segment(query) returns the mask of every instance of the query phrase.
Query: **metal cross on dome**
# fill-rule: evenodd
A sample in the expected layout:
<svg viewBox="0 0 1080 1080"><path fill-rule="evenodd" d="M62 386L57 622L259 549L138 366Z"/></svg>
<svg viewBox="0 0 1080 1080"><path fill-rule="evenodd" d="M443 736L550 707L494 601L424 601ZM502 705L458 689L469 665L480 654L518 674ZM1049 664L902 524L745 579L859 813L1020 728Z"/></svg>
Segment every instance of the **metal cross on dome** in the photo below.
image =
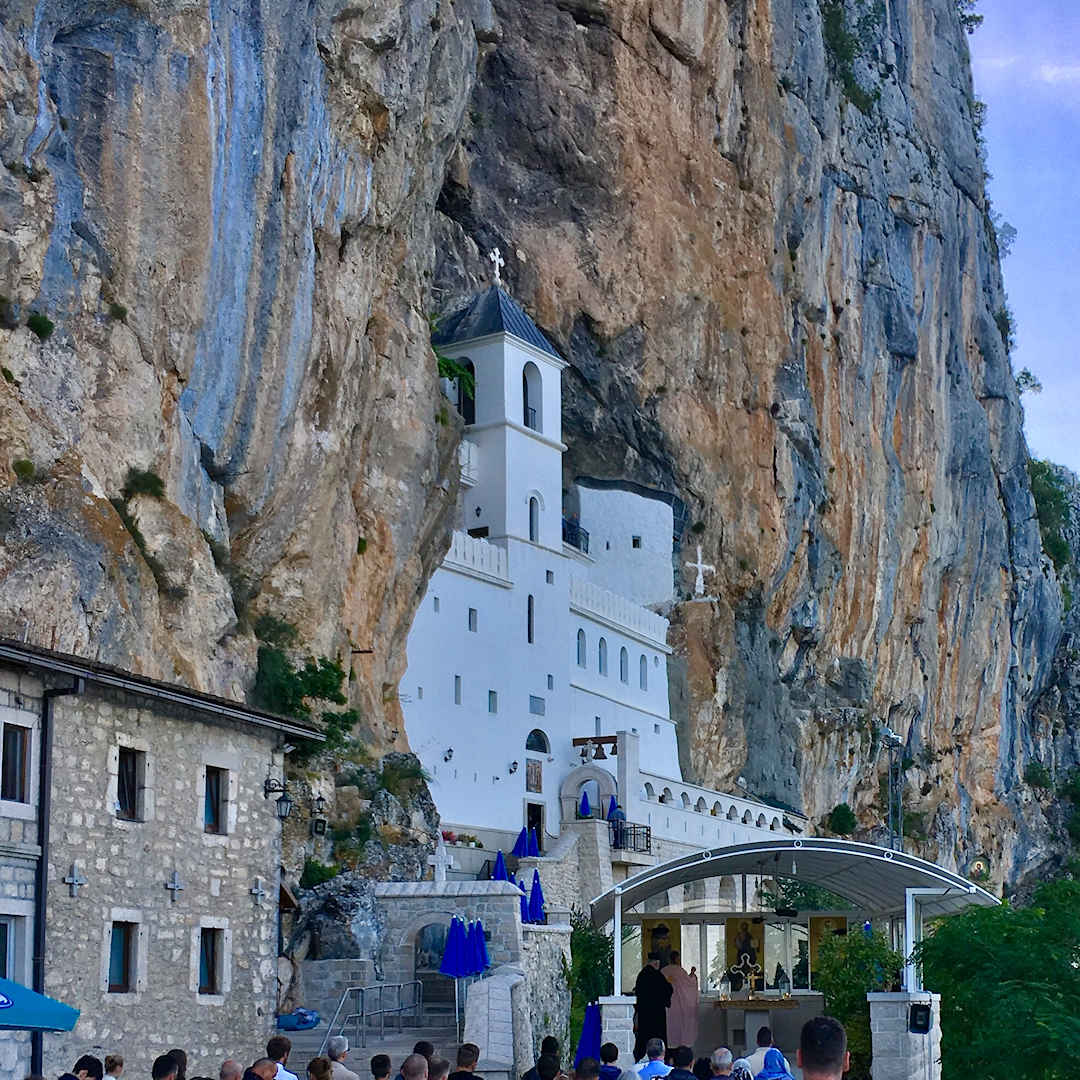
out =
<svg viewBox="0 0 1080 1080"><path fill-rule="evenodd" d="M505 265L505 261L502 256L499 247L495 247L488 255L489 260L493 263L494 269L494 280L496 285L501 285L501 268Z"/></svg>
<svg viewBox="0 0 1080 1080"><path fill-rule="evenodd" d="M754 980L761 977L762 971L761 965L751 961L749 953L741 953L739 963L731 966L728 970L730 974L737 974L741 976L745 982L748 982L750 989L754 989Z"/></svg>

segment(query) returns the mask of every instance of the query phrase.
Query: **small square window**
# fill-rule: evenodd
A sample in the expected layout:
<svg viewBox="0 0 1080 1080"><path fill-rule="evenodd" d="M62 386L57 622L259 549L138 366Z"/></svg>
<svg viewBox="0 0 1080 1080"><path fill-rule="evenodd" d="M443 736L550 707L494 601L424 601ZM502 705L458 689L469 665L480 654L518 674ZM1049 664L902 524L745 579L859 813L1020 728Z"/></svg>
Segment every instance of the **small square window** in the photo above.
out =
<svg viewBox="0 0 1080 1080"><path fill-rule="evenodd" d="M471 632L476 632L478 627L478 613L476 608L468 608L468 630Z"/></svg>
<svg viewBox="0 0 1080 1080"><path fill-rule="evenodd" d="M660 735L660 723L654 723L653 728L654 726L654 734Z"/></svg>
<svg viewBox="0 0 1080 1080"><path fill-rule="evenodd" d="M439 613L440 609L440 598L437 596L433 596L433 609L435 613Z"/></svg>
<svg viewBox="0 0 1080 1080"><path fill-rule="evenodd" d="M546 570L546 584L553 584L555 579L554 576L554 572L550 570Z"/></svg>
<svg viewBox="0 0 1080 1080"><path fill-rule="evenodd" d="M549 691L554 689L554 678L552 674L547 674L547 688Z"/></svg>
<svg viewBox="0 0 1080 1080"><path fill-rule="evenodd" d="M418 700L422 700L424 695L424 691L422 686L418 686L417 690L417 694Z"/></svg>
<svg viewBox="0 0 1080 1080"><path fill-rule="evenodd" d="M637 549L641 548L641 536L632 536L632 548Z"/></svg>
<svg viewBox="0 0 1080 1080"><path fill-rule="evenodd" d="M204 833L221 835L227 833L227 818L226 813L228 793L228 769L207 766L205 772L204 815Z"/></svg>
<svg viewBox="0 0 1080 1080"><path fill-rule="evenodd" d="M199 995L219 995L222 991L223 929L202 927L199 936Z"/></svg>
<svg viewBox="0 0 1080 1080"><path fill-rule="evenodd" d="M122 820L137 821L145 819L144 801L146 758L145 752L126 747L120 747L118 753L116 816Z"/></svg>
<svg viewBox="0 0 1080 1080"><path fill-rule="evenodd" d="M462 705L462 677L459 675L454 675L454 705Z"/></svg>
<svg viewBox="0 0 1080 1080"><path fill-rule="evenodd" d="M493 690L489 690L488 697L488 709L489 713L494 714L498 712L498 697L497 692Z"/></svg>
<svg viewBox="0 0 1080 1080"><path fill-rule="evenodd" d="M546 714L546 702L544 698L538 696L530 695L529 702L529 708L530 714L542 716Z"/></svg>
<svg viewBox="0 0 1080 1080"><path fill-rule="evenodd" d="M19 725L5 723L3 727L2 742L2 763L0 763L0 799L25 803L29 801L30 729Z"/></svg>
<svg viewBox="0 0 1080 1080"><path fill-rule="evenodd" d="M134 988L135 953L137 939L137 924L129 922L113 922L111 929L108 982L108 993L131 993Z"/></svg>

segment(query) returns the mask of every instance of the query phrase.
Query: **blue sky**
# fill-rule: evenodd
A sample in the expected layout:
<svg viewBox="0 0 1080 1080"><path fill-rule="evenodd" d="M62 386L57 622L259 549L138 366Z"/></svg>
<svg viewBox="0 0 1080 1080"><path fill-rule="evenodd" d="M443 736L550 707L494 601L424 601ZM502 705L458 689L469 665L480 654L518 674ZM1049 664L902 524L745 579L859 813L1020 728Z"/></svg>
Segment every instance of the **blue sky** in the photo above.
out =
<svg viewBox="0 0 1080 1080"><path fill-rule="evenodd" d="M1005 282L1017 325L1013 369L1031 368L1045 386L1041 395L1025 394L1025 428L1031 453L1080 470L1080 364L1074 359L1080 322L1080 5L1073 0L979 0L978 9L986 18L970 40L976 95L989 105L985 130L992 178L989 189L996 210L1019 231L1010 256L1003 263Z"/></svg>

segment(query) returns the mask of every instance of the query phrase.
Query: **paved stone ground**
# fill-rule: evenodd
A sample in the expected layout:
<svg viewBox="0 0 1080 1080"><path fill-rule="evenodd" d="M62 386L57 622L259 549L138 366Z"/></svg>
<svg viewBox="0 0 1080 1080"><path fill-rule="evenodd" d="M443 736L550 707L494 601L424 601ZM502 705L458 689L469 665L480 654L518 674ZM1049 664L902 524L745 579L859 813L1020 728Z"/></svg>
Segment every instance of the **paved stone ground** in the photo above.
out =
<svg viewBox="0 0 1080 1080"><path fill-rule="evenodd" d="M444 1018L439 1018L435 1023L421 1027L405 1028L399 1031L388 1028L384 1038L380 1039L378 1029L368 1032L367 1047L360 1047L349 1033L350 1049L346 1064L361 1076L367 1075L369 1058L381 1052L390 1056L395 1073L418 1039L427 1039L435 1044L437 1053L454 1061L457 1047L456 1033L452 1026L440 1026ZM326 1032L326 1021L308 1031L287 1033L294 1044L290 1057L290 1067L301 1076L309 1061L316 1056Z"/></svg>

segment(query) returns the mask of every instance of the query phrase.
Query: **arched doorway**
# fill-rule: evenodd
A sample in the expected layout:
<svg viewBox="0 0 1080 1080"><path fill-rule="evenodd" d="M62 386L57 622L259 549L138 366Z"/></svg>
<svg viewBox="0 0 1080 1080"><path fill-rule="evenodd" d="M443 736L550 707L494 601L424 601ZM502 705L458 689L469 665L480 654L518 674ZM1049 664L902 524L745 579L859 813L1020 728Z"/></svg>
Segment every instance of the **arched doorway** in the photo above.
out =
<svg viewBox="0 0 1080 1080"><path fill-rule="evenodd" d="M420 927L414 935L413 977L422 984L425 1010L432 1009L438 1012L452 1013L454 1000L454 989L453 980L439 971L445 948L449 922L432 922Z"/></svg>
<svg viewBox="0 0 1080 1080"><path fill-rule="evenodd" d="M466 425L476 424L475 375L475 366L469 359L462 361L462 365L471 377L471 385L466 385L466 380L459 378L457 382L457 391L458 397L457 408Z"/></svg>

